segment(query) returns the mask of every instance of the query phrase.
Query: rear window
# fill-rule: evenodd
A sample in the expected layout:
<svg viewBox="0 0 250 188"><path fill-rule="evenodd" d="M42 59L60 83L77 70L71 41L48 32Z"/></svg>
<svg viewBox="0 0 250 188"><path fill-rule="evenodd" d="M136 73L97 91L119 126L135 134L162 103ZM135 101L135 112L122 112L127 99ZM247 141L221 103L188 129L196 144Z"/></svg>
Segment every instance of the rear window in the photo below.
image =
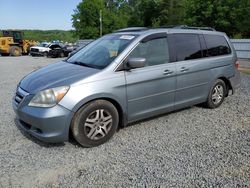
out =
<svg viewBox="0 0 250 188"><path fill-rule="evenodd" d="M197 34L174 34L174 41L176 52L176 57L177 61L182 61L186 60L197 59L202 57L202 53L200 44L199 37Z"/></svg>
<svg viewBox="0 0 250 188"><path fill-rule="evenodd" d="M224 36L212 35L204 35L205 41L206 41L207 49L207 57L212 56L216 56L230 54L231 52L231 50Z"/></svg>

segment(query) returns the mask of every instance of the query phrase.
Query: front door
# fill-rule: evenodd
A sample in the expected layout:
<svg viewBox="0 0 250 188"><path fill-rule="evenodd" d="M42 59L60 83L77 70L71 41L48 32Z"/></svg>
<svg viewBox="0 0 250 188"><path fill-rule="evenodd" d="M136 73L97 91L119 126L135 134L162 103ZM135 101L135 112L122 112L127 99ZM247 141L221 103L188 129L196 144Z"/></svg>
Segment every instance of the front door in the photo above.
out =
<svg viewBox="0 0 250 188"><path fill-rule="evenodd" d="M128 116L128 122L141 119L165 112L173 109L174 105L174 99L176 83L176 72L175 63L170 63L169 58L169 54L167 38L165 33L161 35L154 35L147 37L147 40L142 40L132 52L128 57L129 58L133 57L142 58L146 58L146 66L141 68L133 69L125 72L127 92Z"/></svg>

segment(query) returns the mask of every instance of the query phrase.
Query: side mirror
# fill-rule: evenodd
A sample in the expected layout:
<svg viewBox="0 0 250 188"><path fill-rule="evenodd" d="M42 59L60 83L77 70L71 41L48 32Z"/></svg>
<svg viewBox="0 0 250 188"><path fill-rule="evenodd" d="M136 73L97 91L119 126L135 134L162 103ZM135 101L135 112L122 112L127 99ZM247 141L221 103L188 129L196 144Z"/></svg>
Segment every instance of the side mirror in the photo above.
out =
<svg viewBox="0 0 250 188"><path fill-rule="evenodd" d="M129 58L126 64L126 69L132 69L144 67L146 63L146 59L144 58Z"/></svg>

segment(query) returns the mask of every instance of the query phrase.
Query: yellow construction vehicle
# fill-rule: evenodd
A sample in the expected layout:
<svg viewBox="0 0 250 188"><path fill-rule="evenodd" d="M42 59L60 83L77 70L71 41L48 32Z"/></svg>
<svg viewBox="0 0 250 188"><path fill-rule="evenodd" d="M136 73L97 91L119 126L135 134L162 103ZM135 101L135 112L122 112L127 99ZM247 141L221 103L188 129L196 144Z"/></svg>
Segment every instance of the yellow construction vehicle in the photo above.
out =
<svg viewBox="0 0 250 188"><path fill-rule="evenodd" d="M23 34L21 31L11 30L2 30L2 37L0 37L0 54L3 56L9 56L7 55L15 56L19 56L23 54L28 54L31 46L36 45L37 43L36 41L30 40L24 40L23 38Z"/></svg>

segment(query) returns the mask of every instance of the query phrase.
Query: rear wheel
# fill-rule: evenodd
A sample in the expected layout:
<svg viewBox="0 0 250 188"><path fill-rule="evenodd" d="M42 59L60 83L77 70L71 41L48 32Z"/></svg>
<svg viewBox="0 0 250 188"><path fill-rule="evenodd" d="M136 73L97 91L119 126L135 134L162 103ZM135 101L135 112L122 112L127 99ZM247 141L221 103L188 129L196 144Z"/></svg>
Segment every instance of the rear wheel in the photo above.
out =
<svg viewBox="0 0 250 188"><path fill-rule="evenodd" d="M84 147L94 147L100 145L104 143L112 137L117 129L119 120L119 116L117 110L113 104L107 101L103 100L97 100L89 103L85 105L79 110L77 112L72 120L71 129L73 136L78 143Z"/></svg>
<svg viewBox="0 0 250 188"><path fill-rule="evenodd" d="M224 81L220 79L218 79L214 84L211 90L210 91L207 102L206 101L206 106L209 108L216 108L220 106L223 102L226 95L226 86Z"/></svg>
<svg viewBox="0 0 250 188"><path fill-rule="evenodd" d="M17 46L11 46L10 49L10 55L13 56L21 56L22 52L21 48Z"/></svg>

